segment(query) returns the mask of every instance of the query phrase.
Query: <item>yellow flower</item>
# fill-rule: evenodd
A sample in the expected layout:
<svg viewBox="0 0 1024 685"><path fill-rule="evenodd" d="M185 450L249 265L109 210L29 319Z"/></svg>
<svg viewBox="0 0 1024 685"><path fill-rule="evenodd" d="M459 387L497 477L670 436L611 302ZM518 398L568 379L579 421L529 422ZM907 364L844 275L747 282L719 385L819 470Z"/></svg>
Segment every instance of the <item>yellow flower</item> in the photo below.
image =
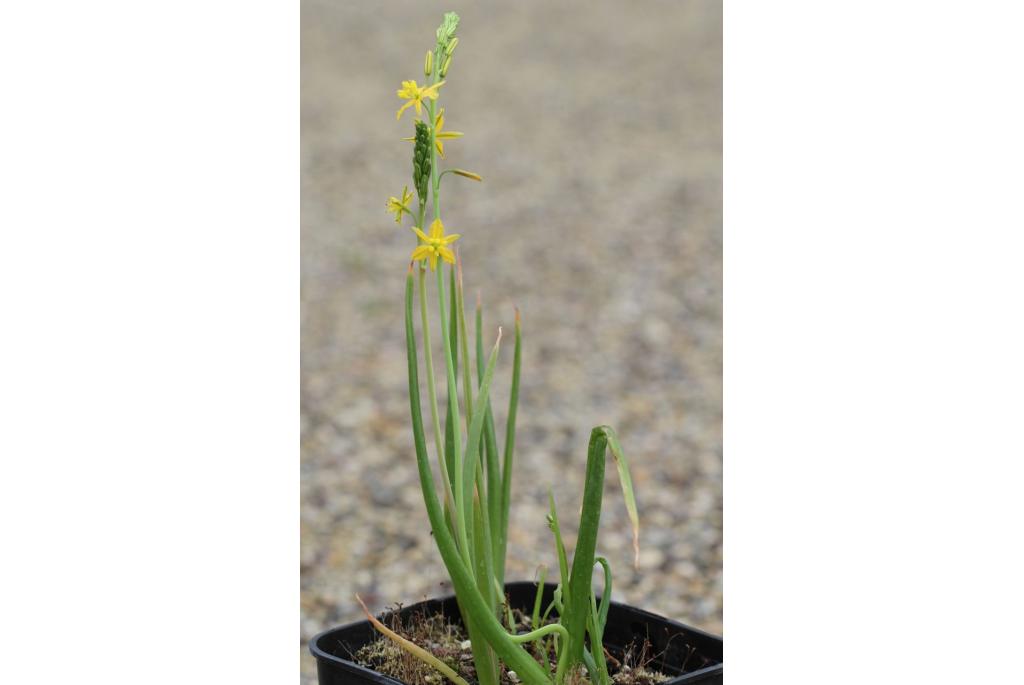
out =
<svg viewBox="0 0 1024 685"><path fill-rule="evenodd" d="M400 119L403 112L410 106L415 106L416 112L418 116L422 114L422 106L424 97L435 100L439 97L438 89L446 82L441 81L431 86L421 88L415 80L402 81L402 88L397 91L397 97L409 100L396 112L396 119Z"/></svg>
<svg viewBox="0 0 1024 685"><path fill-rule="evenodd" d="M402 214L408 212L411 216L414 212L409 208L409 204L413 198L406 185L403 189L401 200L393 196L388 198L387 203L387 212L391 212L395 213L395 219L396 223L401 223Z"/></svg>
<svg viewBox="0 0 1024 685"><path fill-rule="evenodd" d="M439 256L448 263L455 264L454 253L446 246L460 238L459 234L444 235L444 228L440 219L435 219L431 225L429 238L419 227L413 227L413 230L424 243L416 248L412 254L412 261L429 259L431 270L436 268L437 260Z"/></svg>
<svg viewBox="0 0 1024 685"><path fill-rule="evenodd" d="M464 135L462 132L452 131L442 131L444 123L444 108L441 108L435 120L435 144L438 152L443 160L445 157L442 140L458 138ZM402 139L405 141L415 142L415 137L407 137Z"/></svg>

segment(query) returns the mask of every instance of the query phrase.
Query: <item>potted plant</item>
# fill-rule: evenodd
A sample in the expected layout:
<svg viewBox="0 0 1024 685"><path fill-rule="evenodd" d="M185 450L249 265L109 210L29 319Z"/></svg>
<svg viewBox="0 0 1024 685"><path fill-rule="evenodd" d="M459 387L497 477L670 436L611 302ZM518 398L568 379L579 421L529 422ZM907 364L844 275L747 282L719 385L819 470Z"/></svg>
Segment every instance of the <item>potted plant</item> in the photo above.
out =
<svg viewBox="0 0 1024 685"><path fill-rule="evenodd" d="M420 118L414 122L412 192L406 187L399 197L390 197L386 206L400 225L408 215L416 241L405 282L405 326L412 433L421 488L433 535L455 592L451 597L425 602L376 618L365 610L368 620L323 632L311 641L321 685L355 682L457 683L551 685L570 683L637 685L659 682L722 682L722 639L640 610L612 602L612 571L606 559L595 554L607 455L612 455L633 530L634 561L639 553L639 520L628 462L613 429L601 425L591 431L577 541L570 559L563 541L554 499L549 490L548 520L558 561L556 582L546 583L547 567L541 566L539 583L504 583L522 341L520 316L516 311L511 391L501 451L491 408L490 389L502 336L501 328L488 355L484 354L481 304L478 298L471 345L465 311L462 264L452 246L461 235L447 233L441 216L441 183L448 174L482 182L479 174L457 168L439 169L445 142L463 135L444 129L445 113L438 103L457 44L458 15L447 12L424 62L425 84L404 80L397 94L403 101L396 118L412 107ZM440 486L435 481L420 394L420 347L415 326L418 313L432 442ZM446 402L440 407L431 342L432 321L440 335ZM603 569L602 593L595 593L591 579L596 564Z"/></svg>

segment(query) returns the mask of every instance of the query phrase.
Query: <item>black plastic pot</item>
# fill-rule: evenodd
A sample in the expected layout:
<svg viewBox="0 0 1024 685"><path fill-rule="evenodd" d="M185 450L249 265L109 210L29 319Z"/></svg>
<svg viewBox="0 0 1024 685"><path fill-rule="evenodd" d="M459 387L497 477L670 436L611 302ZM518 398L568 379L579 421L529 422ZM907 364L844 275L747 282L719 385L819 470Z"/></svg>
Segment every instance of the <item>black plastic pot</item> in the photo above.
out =
<svg viewBox="0 0 1024 685"><path fill-rule="evenodd" d="M614 655L635 641L639 644L646 638L650 643L655 657L650 666L673 677L661 685L676 685L700 683L704 685L721 684L723 680L722 639L682 624L630 606L611 602L604 634L604 644ZM379 637L370 623L366 620L327 630L314 637L310 644L310 651L317 660L319 685L349 685L353 684L398 685L399 681L359 665L350 660L357 649ZM454 596L417 603L401 610L403 619L413 612L442 613L454 622L461 622ZM505 586L512 607L531 613L537 586L531 582L514 582ZM555 585L548 583L545 587L544 605L550 601Z"/></svg>

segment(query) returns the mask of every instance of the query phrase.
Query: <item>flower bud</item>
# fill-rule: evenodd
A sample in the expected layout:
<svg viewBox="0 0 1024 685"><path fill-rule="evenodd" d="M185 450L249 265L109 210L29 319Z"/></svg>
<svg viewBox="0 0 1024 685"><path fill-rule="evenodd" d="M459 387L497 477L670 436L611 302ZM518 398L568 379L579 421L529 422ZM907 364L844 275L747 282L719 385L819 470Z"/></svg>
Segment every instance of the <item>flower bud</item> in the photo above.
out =
<svg viewBox="0 0 1024 685"><path fill-rule="evenodd" d="M454 174L465 177L479 182L483 180L481 176L475 173L468 171L455 168L457 169L452 169L452 173L456 173Z"/></svg>
<svg viewBox="0 0 1024 685"><path fill-rule="evenodd" d="M441 67L439 74L443 79L446 75L451 62L451 55L449 54L445 59Z"/></svg>
<svg viewBox="0 0 1024 685"><path fill-rule="evenodd" d="M446 12L443 18L443 22L436 32L437 41L439 45L444 46L448 44L455 36L459 22L459 16L454 12Z"/></svg>
<svg viewBox="0 0 1024 685"><path fill-rule="evenodd" d="M433 51L427 51L426 53L424 65L424 75L429 77L432 73L433 61Z"/></svg>
<svg viewBox="0 0 1024 685"><path fill-rule="evenodd" d="M459 37L454 37L448 44L445 49L446 55L450 56L454 51L459 41Z"/></svg>

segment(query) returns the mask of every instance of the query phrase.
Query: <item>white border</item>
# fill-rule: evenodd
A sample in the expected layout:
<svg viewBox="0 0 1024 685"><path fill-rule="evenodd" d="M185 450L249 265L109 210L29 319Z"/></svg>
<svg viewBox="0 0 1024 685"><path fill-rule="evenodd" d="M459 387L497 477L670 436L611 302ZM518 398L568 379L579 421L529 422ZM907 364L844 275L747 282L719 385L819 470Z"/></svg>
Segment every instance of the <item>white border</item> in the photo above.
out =
<svg viewBox="0 0 1024 685"><path fill-rule="evenodd" d="M0 66L3 97L0 131L0 303L3 320L0 348L0 521L4 560L0 577L0 683L294 683L298 669L298 287L299 9L297 3L193 2L6 3L0 14Z"/></svg>
<svg viewBox="0 0 1024 685"><path fill-rule="evenodd" d="M972 683L1020 681L1019 622L1024 603L1021 533L1022 389L1024 385L1024 248L1021 200L1024 129L1022 11L1013 3L867 2L728 2L725 15L725 622L727 672L732 683Z"/></svg>

